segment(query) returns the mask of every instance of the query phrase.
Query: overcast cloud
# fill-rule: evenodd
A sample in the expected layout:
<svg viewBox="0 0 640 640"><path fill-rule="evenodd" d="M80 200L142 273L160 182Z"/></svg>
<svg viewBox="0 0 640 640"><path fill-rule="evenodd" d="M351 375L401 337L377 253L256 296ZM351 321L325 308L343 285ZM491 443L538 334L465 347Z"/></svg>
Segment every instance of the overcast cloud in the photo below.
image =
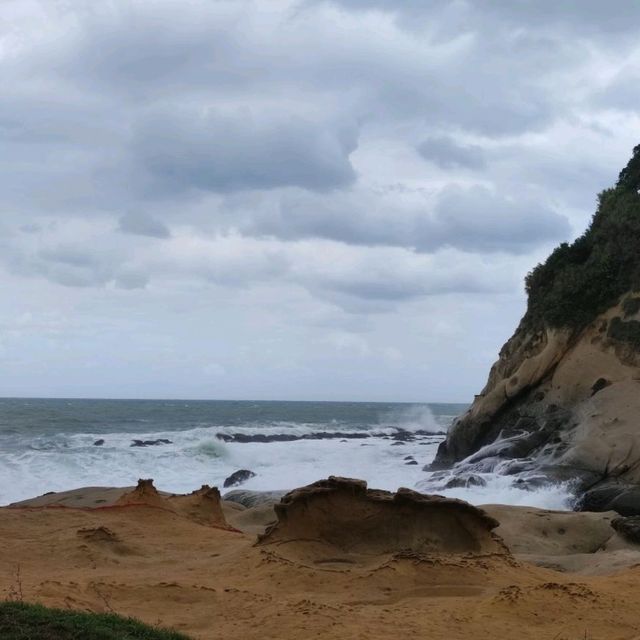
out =
<svg viewBox="0 0 640 640"><path fill-rule="evenodd" d="M4 303L0 308L0 395L335 399L466 401L483 386L487 370L524 310L522 278L558 242L573 239L588 224L599 191L612 183L640 137L640 5L634 0L601 1L326 0L220 1L116 0L5 0L0 6L0 269Z"/></svg>

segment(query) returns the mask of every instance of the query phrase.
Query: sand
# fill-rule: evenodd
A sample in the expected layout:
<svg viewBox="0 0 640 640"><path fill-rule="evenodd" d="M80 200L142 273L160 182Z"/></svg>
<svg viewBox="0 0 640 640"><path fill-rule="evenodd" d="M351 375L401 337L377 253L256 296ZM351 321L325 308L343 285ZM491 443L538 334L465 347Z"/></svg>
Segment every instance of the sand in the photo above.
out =
<svg viewBox="0 0 640 640"><path fill-rule="evenodd" d="M159 492L148 482L136 488L87 488L45 496L0 510L0 590L5 596L21 591L25 600L90 611L114 611L178 629L198 639L340 638L387 639L402 637L441 640L506 638L572 640L629 640L640 637L640 553L637 547L620 539L610 526L611 514L573 514L493 505L481 510L455 500L424 498L412 492L391 493L371 491L363 484L331 479L288 495L280 506L262 505L252 510L220 501L218 492L206 487L184 497Z"/></svg>

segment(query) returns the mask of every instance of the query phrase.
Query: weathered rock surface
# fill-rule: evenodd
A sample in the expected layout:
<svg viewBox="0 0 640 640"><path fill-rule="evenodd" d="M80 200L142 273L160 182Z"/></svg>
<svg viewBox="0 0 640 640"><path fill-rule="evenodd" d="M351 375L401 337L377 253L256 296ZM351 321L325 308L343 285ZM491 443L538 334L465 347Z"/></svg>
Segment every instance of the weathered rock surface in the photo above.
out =
<svg viewBox="0 0 640 640"><path fill-rule="evenodd" d="M278 491L260 491L234 490L224 494L223 500L239 504L247 508L252 508L266 504L270 504L279 501L287 492L286 490Z"/></svg>
<svg viewBox="0 0 640 640"><path fill-rule="evenodd" d="M334 477L330 477L286 494L274 507L277 520L259 539L259 545L285 546L291 552L310 557L320 552L318 545L322 546L322 555L326 556L328 547L333 562L349 562L356 556L377 556L381 554L487 554L510 555L502 541L493 531L500 524L480 509L460 500L421 494L403 487L395 493L379 490L368 489L365 481Z"/></svg>
<svg viewBox="0 0 640 640"><path fill-rule="evenodd" d="M496 531L517 559L556 571L578 573L585 575L605 575L631 567L637 566L640 561L640 546L634 538L635 524L632 518L616 518L616 512L590 513L586 512L552 511L528 507L504 505L482 505L483 510L501 522ZM622 521L628 521L629 537L623 534L625 526Z"/></svg>
<svg viewBox="0 0 640 640"><path fill-rule="evenodd" d="M633 516L631 517L619 517L612 520L611 526L627 540L635 544L640 544L640 516Z"/></svg>
<svg viewBox="0 0 640 640"><path fill-rule="evenodd" d="M199 489L189 494L168 494L159 492L154 485L152 479L139 479L137 485L133 490L125 492L114 502L114 506L144 506L168 510L199 524L215 526L224 528L228 526L222 508L220 492L217 488L204 485Z"/></svg>
<svg viewBox="0 0 640 640"><path fill-rule="evenodd" d="M520 328L503 349L499 360L492 368L487 385L468 411L453 425L447 438L440 447L434 467L442 468L462 460L492 470L505 460L513 460L503 467L505 473L531 474L531 484L571 481L579 497L578 506L586 510L616 510L625 515L640 514L640 446L640 357L624 343L610 336L608 330L612 322L624 316L623 302L595 319L589 326L574 336L551 331L535 335L523 334Z"/></svg>

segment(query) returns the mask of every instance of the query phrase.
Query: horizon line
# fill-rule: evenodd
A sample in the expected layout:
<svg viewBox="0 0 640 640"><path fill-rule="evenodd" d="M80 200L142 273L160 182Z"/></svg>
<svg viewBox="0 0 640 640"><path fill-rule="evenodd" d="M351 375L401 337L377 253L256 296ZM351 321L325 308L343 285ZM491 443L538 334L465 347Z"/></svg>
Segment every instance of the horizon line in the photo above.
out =
<svg viewBox="0 0 640 640"><path fill-rule="evenodd" d="M0 396L0 401L5 400L65 400L72 401L76 400L99 401L130 401L137 402L161 401L184 402L261 402L322 403L383 404L471 404L470 401L463 402L455 401L433 401L423 400L419 401L403 400L337 400L325 399L321 400L315 399L267 399L245 398L191 398L169 397L103 397L81 396L28 396Z"/></svg>

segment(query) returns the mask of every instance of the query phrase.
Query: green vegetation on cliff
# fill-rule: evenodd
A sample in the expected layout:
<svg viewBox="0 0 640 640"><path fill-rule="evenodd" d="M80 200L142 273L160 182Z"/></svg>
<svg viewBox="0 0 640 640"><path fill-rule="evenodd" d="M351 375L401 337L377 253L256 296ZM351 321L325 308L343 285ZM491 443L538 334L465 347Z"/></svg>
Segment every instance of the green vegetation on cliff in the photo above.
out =
<svg viewBox="0 0 640 640"><path fill-rule="evenodd" d="M631 290L640 290L640 144L634 148L633 157L620 175L616 186L599 194L599 206L587 231L571 244L565 243L556 248L546 261L533 269L526 278L528 306L525 322L530 325L577 329L584 327L598 315L617 303L622 295Z"/></svg>
<svg viewBox="0 0 640 640"><path fill-rule="evenodd" d="M114 614L97 614L48 608L38 605L19 602L0 602L0 638L6 640L189 640L185 635L176 632L154 628L132 619L118 616Z"/></svg>

